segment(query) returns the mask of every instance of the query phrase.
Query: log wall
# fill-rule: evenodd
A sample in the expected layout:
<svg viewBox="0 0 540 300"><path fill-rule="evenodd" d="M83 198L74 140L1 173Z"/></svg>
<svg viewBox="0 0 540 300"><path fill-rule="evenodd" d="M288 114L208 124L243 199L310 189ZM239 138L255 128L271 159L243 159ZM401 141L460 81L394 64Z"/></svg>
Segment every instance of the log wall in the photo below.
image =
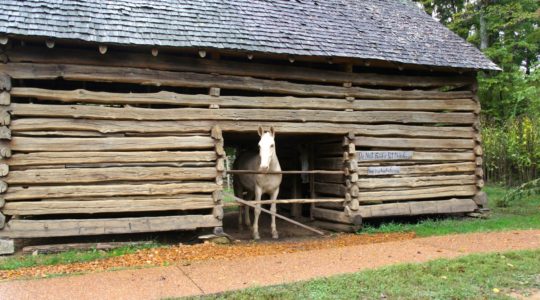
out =
<svg viewBox="0 0 540 300"><path fill-rule="evenodd" d="M7 58L0 66L0 138L3 198L1 212L10 219L0 236L44 236L43 229L63 221L69 229L62 233L51 229L51 235L71 235L78 226L89 226L85 234L108 233L98 227L115 223L113 232L135 232L175 228L220 227L223 214L221 188L225 153L222 132L243 134L255 132L258 126L274 126L279 134L302 134L333 135L331 140L314 142L313 162L316 169L345 170L345 175L313 175L312 192L318 197L344 197L345 204L328 204L314 207L313 217L347 224L357 216L369 217L363 206L422 201L429 207L433 201L452 201L447 212L455 212L453 204L468 203L481 189L481 150L478 121L479 104L475 94L473 74L403 74L370 70L356 66L286 65L282 63L265 63L227 59L204 59L166 54L155 57L135 52L108 51L105 55L85 49L44 49L28 46L2 50ZM154 222L146 218L172 218L174 225L161 226L161 219ZM57 215L75 215L76 221L63 219ZM148 226L126 226L133 222L148 222ZM138 218L127 213L139 213Z"/></svg>

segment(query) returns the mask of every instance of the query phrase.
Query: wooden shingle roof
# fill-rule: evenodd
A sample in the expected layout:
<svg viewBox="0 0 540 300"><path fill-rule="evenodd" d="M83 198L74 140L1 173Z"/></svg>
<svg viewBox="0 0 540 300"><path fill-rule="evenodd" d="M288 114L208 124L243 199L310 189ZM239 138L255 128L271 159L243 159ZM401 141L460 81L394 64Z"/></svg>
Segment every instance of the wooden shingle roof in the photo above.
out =
<svg viewBox="0 0 540 300"><path fill-rule="evenodd" d="M336 57L383 60L407 64L474 69L497 70L497 66L489 60L477 49L440 24L407 0L184 0L23 0L3 0L0 15L0 35L32 36L131 45L209 48L308 56Z"/></svg>

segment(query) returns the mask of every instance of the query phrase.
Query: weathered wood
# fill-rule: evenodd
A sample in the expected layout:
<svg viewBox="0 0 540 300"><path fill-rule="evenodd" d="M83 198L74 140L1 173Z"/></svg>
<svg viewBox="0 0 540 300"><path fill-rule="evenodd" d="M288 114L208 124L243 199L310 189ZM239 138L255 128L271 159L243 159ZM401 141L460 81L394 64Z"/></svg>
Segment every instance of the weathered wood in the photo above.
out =
<svg viewBox="0 0 540 300"><path fill-rule="evenodd" d="M345 172L341 171L317 170L301 171L280 171L270 172L272 171L265 172L253 170L228 170L225 172L232 174L342 174Z"/></svg>
<svg viewBox="0 0 540 300"><path fill-rule="evenodd" d="M0 125L9 125L11 122L11 116L9 112L8 111L9 108L5 107L1 107L3 108L0 108Z"/></svg>
<svg viewBox="0 0 540 300"><path fill-rule="evenodd" d="M424 215L429 214L439 214L462 213L474 211L477 207L475 203L470 199L453 199L449 200L425 201L395 203L360 206L359 213L364 218L375 218L395 216Z"/></svg>
<svg viewBox="0 0 540 300"><path fill-rule="evenodd" d="M8 74L6 74L1 71L0 72L0 91L6 90L4 91L10 91L12 87L11 78Z"/></svg>
<svg viewBox="0 0 540 300"><path fill-rule="evenodd" d="M0 181L0 193L3 193L7 191L8 186L6 182L4 181ZM0 207L2 207L1 204Z"/></svg>
<svg viewBox="0 0 540 300"><path fill-rule="evenodd" d="M9 165L5 163L0 163L0 177L6 176L9 172Z"/></svg>
<svg viewBox="0 0 540 300"><path fill-rule="evenodd" d="M103 65L121 67L133 67L163 70L183 71L201 73L213 73L231 75L244 75L261 78L282 79L328 83L337 83L350 82L356 85L374 85L400 87L424 87L457 86L467 85L474 81L474 76L466 75L455 76L451 75L443 76L419 76L391 75L371 73L357 73L330 71L311 68L273 64L264 64L251 62L247 63L222 60L195 59L165 54L161 54L157 57L151 57L147 55L130 52L110 52L107 56L99 55L94 51L69 49L56 49L52 51L43 52L39 47L16 48L9 53L11 62L66 63L85 65Z"/></svg>
<svg viewBox="0 0 540 300"><path fill-rule="evenodd" d="M11 102L11 98L10 93L5 91L1 91L0 94L0 105L9 105Z"/></svg>
<svg viewBox="0 0 540 300"><path fill-rule="evenodd" d="M58 183L64 184L83 183L92 183L118 181L150 181L167 180L171 181L180 180L207 180L215 178L217 174L216 168L203 167L191 168L157 167L111 167L109 168L98 168L66 169L61 168L57 169L39 169L19 171L11 171L4 179L9 185L34 185Z"/></svg>
<svg viewBox="0 0 540 300"><path fill-rule="evenodd" d="M345 181L345 177L344 175L336 174L316 174L314 178L315 178L315 180L319 182L334 183L344 183Z"/></svg>
<svg viewBox="0 0 540 300"><path fill-rule="evenodd" d="M16 79L51 79L62 78L66 80L87 81L133 83L160 86L173 86L197 88L206 88L215 87L272 93L308 96L343 97L352 97L374 99L459 99L472 97L472 93L468 91L443 92L435 91L423 91L419 90L409 91L380 90L356 87L348 88L333 86L294 83L283 81L261 79L239 76L194 73L188 72L175 72L133 68L103 67L61 64L8 63L0 65L0 72L3 72Z"/></svg>
<svg viewBox="0 0 540 300"><path fill-rule="evenodd" d="M400 153L410 153L410 157L401 155L393 155L391 154L397 151L357 151L357 157L358 161L363 162L372 162L395 161L405 160L418 161L437 161L441 162L448 161L471 161L475 160L475 156L473 152L425 152L411 151L397 152Z"/></svg>
<svg viewBox="0 0 540 300"><path fill-rule="evenodd" d="M461 185L459 186L429 187L430 188L413 188L405 190L388 190L368 192L362 192L359 200L362 203L386 201L409 200L422 199L430 199L448 197L462 197L475 195L476 191L476 185Z"/></svg>
<svg viewBox="0 0 540 300"><path fill-rule="evenodd" d="M344 211L339 211L328 209L321 208L317 207L312 207L312 211L314 218L319 219L331 221L341 223L348 224L352 224L352 222L351 217L347 216Z"/></svg>
<svg viewBox="0 0 540 300"><path fill-rule="evenodd" d="M112 198L109 200L83 201L48 201L28 202L24 201L8 202L2 210L6 215L39 215L62 214L84 214L107 213L136 212L164 211L177 210L191 210L198 209L213 208L215 205L210 195L189 195L189 198L184 197L176 199L175 198L163 199L158 198L146 200L119 200Z"/></svg>
<svg viewBox="0 0 540 300"><path fill-rule="evenodd" d="M8 146L14 151L35 152L60 152L83 151L130 151L153 150L207 149L214 148L214 143L211 137L198 136L184 137L177 137L172 136L168 137L125 137L119 138L115 137L101 138L58 138L54 139L48 138L20 137L13 137ZM0 142L0 147L6 143Z"/></svg>
<svg viewBox="0 0 540 300"><path fill-rule="evenodd" d="M184 215L180 216L149 217L127 218L82 219L39 220L31 220L13 219L8 222L3 230L0 231L0 237L21 238L50 237L61 236L74 236L131 233L152 232L180 230L194 230L197 228L222 226L222 222L218 220L211 215Z"/></svg>
<svg viewBox="0 0 540 300"><path fill-rule="evenodd" d="M436 149L473 149L475 146L475 141L471 139L414 139L398 137L400 138L385 138L375 137L357 136L355 139L355 145L359 147L374 147L400 149L404 148L411 149L429 149L427 148Z"/></svg>
<svg viewBox="0 0 540 300"><path fill-rule="evenodd" d="M5 126L0 126L0 139L5 139L10 140L11 138L11 131L9 127Z"/></svg>
<svg viewBox="0 0 540 300"><path fill-rule="evenodd" d="M473 201L478 205L481 206L487 206L488 202L488 198L486 193L482 191L480 192L479 192L473 197Z"/></svg>
<svg viewBox="0 0 540 300"><path fill-rule="evenodd" d="M58 165L73 164L113 163L148 163L171 162L181 163L184 162L208 162L215 161L217 157L214 151L143 151L139 152L36 152L25 154L14 154L9 160L9 165L14 166ZM0 163L7 163L7 161L0 161Z"/></svg>
<svg viewBox="0 0 540 300"><path fill-rule="evenodd" d="M456 173L467 173L474 172L476 168L475 162L467 162L465 163L458 163L436 164L422 165L404 166L400 166L400 175L423 174L433 174ZM368 171L369 167L358 167L358 175L368 175Z"/></svg>
<svg viewBox="0 0 540 300"><path fill-rule="evenodd" d="M214 183L206 182L194 182L190 183L178 183L156 184L122 184L106 185L46 186L32 186L27 188L19 187L10 187L8 193L3 197L8 201L14 201L32 199L79 197L102 197L125 196L147 196L168 195L170 196L179 194L202 193L209 193L221 189L221 186Z"/></svg>
<svg viewBox="0 0 540 300"><path fill-rule="evenodd" d="M0 212L0 229L3 229L5 226L6 217L5 217L4 213Z"/></svg>
<svg viewBox="0 0 540 300"><path fill-rule="evenodd" d="M474 130L469 127L439 127L404 125L393 124L389 125L380 124L374 125L367 125L349 124L345 127L341 124L312 122L299 123L289 122L271 122L267 120L258 122L252 121L218 121L222 130L229 132L255 132L259 125L267 128L273 125L278 133L313 133L344 134L349 130L353 130L359 134L379 136L392 135L399 135L407 137L438 137L461 138L473 138ZM70 130L93 131L103 133L123 133L128 132L149 133L209 132L215 121L139 121L72 119L40 118L25 118L15 120L14 119L10 127L13 132L44 130Z"/></svg>
<svg viewBox="0 0 540 300"><path fill-rule="evenodd" d="M4 158L8 158L12 156L12 153L10 147L9 149L9 144L3 143L5 144L0 145L0 157Z"/></svg>
<svg viewBox="0 0 540 300"><path fill-rule="evenodd" d="M367 189L403 187L412 187L433 186L456 185L466 185L475 184L477 178L473 175L454 175L452 176L431 176L413 177L391 178L362 178L358 179L357 184L361 189Z"/></svg>
<svg viewBox="0 0 540 300"><path fill-rule="evenodd" d="M154 109L134 107L111 107L80 105L50 105L13 103L10 107L11 114L20 117L55 117L60 118L65 117L91 119L126 120L182 120L186 121L193 120L226 120L267 121L270 115L274 121L287 121L306 122L310 121L321 122L354 123L378 123L382 122L403 123L420 123L473 124L475 116L471 113L447 113L425 112L377 111L350 112L338 111L304 110L285 109L281 110L263 109L252 110L240 109L221 109L217 110L196 108L180 108L160 109L159 113Z"/></svg>
<svg viewBox="0 0 540 300"><path fill-rule="evenodd" d="M329 195L344 196L347 191L347 187L346 186L342 184L326 183L316 182L315 185L315 190L317 193Z"/></svg>
<svg viewBox="0 0 540 300"><path fill-rule="evenodd" d="M472 99L430 100L364 100L348 101L344 99L335 99L284 97L269 97L223 96L179 94L165 91L154 93L123 93L95 92L81 89L75 90L55 90L26 87L20 87L11 89L11 96L16 97L27 97L44 100L53 100L71 103L123 104L163 104L196 107L207 107L211 105L217 105L221 108L272 108L285 109L294 108L298 109L337 110L343 110L350 109L356 111L363 111L378 110L389 111L393 110L404 111L474 111L476 104Z"/></svg>
<svg viewBox="0 0 540 300"><path fill-rule="evenodd" d="M357 225L328 222L320 221L315 221L311 223L311 225L326 230L337 232L354 233L361 229L361 226Z"/></svg>

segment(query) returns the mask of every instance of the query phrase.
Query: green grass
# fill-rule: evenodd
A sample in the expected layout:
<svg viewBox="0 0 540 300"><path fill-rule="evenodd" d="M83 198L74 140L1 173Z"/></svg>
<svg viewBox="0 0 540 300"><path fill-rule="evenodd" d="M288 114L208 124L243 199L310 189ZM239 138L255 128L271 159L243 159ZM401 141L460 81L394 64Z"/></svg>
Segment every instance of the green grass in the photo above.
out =
<svg viewBox="0 0 540 300"><path fill-rule="evenodd" d="M508 295L512 290L524 295L540 288L540 250L484 255L473 255L453 260L441 259L422 264L407 264L391 266L352 274L342 275L279 286L255 288L209 296L201 299L511 299Z"/></svg>
<svg viewBox="0 0 540 300"><path fill-rule="evenodd" d="M379 233L402 232L414 232L419 236L427 236L463 233L526 229L536 229L540 228L540 196L536 195L514 201L509 207L496 207L494 203L499 199L503 198L507 190L500 187L486 187L485 190L488 196L491 213L489 219L459 218L444 218L436 219L430 218L411 223L403 222L384 222L378 225L373 225L367 224L360 233Z"/></svg>
<svg viewBox="0 0 540 300"><path fill-rule="evenodd" d="M69 251L57 254L33 255L23 255L4 258L0 260L0 270L12 270L25 267L30 267L44 265L52 265L91 261L111 257L120 256L126 254L133 253L140 249L157 247L161 245L154 243L141 245L121 247L108 251L97 250L95 249L88 251Z"/></svg>

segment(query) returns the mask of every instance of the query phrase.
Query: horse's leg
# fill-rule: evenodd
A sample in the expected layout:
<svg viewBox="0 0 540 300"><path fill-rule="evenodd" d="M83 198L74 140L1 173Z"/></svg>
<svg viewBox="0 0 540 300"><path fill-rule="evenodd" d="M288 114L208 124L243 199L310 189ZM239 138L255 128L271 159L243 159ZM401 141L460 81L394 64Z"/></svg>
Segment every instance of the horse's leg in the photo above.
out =
<svg viewBox="0 0 540 300"><path fill-rule="evenodd" d="M245 224L248 228L251 227L250 211L250 207L246 205L242 205L244 206L245 219ZM245 200L250 200L254 199L254 197L251 193L247 193L247 198L246 196Z"/></svg>
<svg viewBox="0 0 540 300"><path fill-rule="evenodd" d="M271 203L271 209L270 209L273 214L271 216L271 222L272 238L277 239L279 238L275 220L276 218L275 214L277 209L276 208L276 203ZM272 193L271 198L271 200L276 200L278 196L279 192L279 187Z"/></svg>
<svg viewBox="0 0 540 300"><path fill-rule="evenodd" d="M253 238L256 240L260 239L259 231L258 230L258 226L259 216L261 212L261 204L259 203L255 205L254 213L253 232ZM262 196L262 189L256 185L255 190L255 199L256 201L260 201Z"/></svg>
<svg viewBox="0 0 540 300"><path fill-rule="evenodd" d="M238 209L238 228L241 232L243 229L243 225L242 215L244 207L244 205L243 204L239 204Z"/></svg>

